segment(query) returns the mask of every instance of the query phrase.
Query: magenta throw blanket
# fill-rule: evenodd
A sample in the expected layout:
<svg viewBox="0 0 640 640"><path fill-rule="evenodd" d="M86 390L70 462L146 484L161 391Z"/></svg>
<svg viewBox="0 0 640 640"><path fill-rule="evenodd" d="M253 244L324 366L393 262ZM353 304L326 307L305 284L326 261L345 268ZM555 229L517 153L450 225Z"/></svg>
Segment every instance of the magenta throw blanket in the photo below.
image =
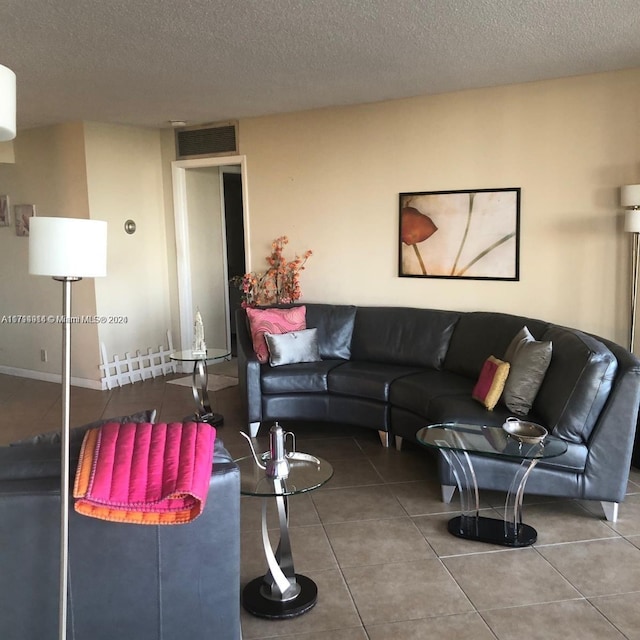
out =
<svg viewBox="0 0 640 640"><path fill-rule="evenodd" d="M84 439L74 486L75 510L86 515L107 520L145 524L179 524L189 522L202 513L206 502L212 467L212 459L216 430L206 423L110 423L87 432Z"/></svg>

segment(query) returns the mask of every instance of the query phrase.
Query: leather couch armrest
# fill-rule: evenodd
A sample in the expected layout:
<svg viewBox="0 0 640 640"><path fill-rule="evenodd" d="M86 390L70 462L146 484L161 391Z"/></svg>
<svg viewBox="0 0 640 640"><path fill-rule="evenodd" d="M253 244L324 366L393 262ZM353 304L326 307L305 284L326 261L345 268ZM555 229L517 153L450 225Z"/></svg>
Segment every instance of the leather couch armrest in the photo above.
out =
<svg viewBox="0 0 640 640"><path fill-rule="evenodd" d="M640 401L640 364L638 358L621 347L608 341L603 341L618 359L618 369L615 381L606 404L599 417L587 443L589 449L584 482L584 497L588 499L611 500L611 495L617 494L616 501L622 502L625 496L638 415L638 408Z"/></svg>
<svg viewBox="0 0 640 640"><path fill-rule="evenodd" d="M236 314L236 324L238 371L238 376L240 392L243 399L246 415L247 423L262 422L262 405L260 376L261 366L254 352L245 309L237 309Z"/></svg>

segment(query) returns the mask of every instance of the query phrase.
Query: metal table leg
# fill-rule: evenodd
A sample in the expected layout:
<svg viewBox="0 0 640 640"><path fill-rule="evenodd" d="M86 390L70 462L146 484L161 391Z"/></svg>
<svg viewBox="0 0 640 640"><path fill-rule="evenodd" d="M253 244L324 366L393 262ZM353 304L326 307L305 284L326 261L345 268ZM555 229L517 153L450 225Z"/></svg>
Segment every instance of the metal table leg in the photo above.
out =
<svg viewBox="0 0 640 640"><path fill-rule="evenodd" d="M205 360L198 360L194 362L194 367L192 375L192 391L194 399L198 408L197 415L198 420L208 423L215 427L223 426L224 418L220 413L213 413L209 399L207 385L208 387L208 372Z"/></svg>
<svg viewBox="0 0 640 640"><path fill-rule="evenodd" d="M275 554L272 549L267 526L267 498L263 498L262 513L262 539L268 570L265 576L257 578L248 583L243 591L242 602L245 609L256 616L275 619L295 617L304 613L313 607L317 600L317 585L309 578L295 572L290 542L288 522L288 500L286 496L279 495L275 498L277 507L280 530L280 537ZM274 480L274 486L284 481Z"/></svg>

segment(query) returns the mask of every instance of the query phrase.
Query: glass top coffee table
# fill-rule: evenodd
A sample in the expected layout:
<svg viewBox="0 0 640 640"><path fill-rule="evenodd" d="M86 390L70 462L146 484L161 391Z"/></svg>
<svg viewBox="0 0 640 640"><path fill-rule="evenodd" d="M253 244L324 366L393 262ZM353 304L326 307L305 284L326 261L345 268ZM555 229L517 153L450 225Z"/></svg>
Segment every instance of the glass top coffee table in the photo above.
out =
<svg viewBox="0 0 640 640"><path fill-rule="evenodd" d="M227 360L231 358L230 350L213 348L206 350L206 353L196 352L192 350L186 350L174 352L169 355L170 359L179 362L193 362L194 366L192 374L192 393L197 407L196 414L196 418L200 421L205 422L215 427L223 426L224 419L221 414L213 412L208 394L208 372L206 366L207 362L213 362L223 360Z"/></svg>
<svg viewBox="0 0 640 640"><path fill-rule="evenodd" d="M567 444L564 440L548 435L540 442L525 442L507 433L504 428L460 423L442 423L421 428L416 435L417 441L427 447L438 449L451 467L459 490L461 503L461 515L450 520L448 526L449 532L459 537L514 547L529 546L537 540L537 532L533 527L522 523L522 504L525 485L530 473L540 460L559 456L566 452ZM477 455L504 458L520 462L506 497L504 520L479 516L479 492L470 453Z"/></svg>
<svg viewBox="0 0 640 640"><path fill-rule="evenodd" d="M243 588L242 603L245 609L256 616L274 619L289 618L303 614L314 606L317 600L317 586L309 577L295 573L291 549L288 524L289 520L288 497L315 490L325 484L333 476L333 467L325 460L298 451L286 455L289 465L289 475L285 478L269 478L257 464L252 455L235 460L241 472L241 494L263 498L261 523L263 547L268 567L266 574L251 581ZM267 500L275 497L279 522L280 538L274 555L267 530ZM261 461L267 460L268 452L261 455Z"/></svg>

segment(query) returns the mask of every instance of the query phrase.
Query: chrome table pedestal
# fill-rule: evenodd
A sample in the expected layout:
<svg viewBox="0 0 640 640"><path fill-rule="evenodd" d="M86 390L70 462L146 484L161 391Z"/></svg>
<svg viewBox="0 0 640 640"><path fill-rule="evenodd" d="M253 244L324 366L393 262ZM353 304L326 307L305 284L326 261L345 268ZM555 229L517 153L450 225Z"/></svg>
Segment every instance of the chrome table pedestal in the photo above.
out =
<svg viewBox="0 0 640 640"><path fill-rule="evenodd" d="M225 349L207 349L205 353L192 352L194 350L187 350L171 353L169 357L172 360L180 362L193 362L192 383L192 392L197 409L195 416L198 421L205 422L215 427L219 427L223 425L224 419L222 415L213 411L211 407L208 392L208 379L207 362L227 360L231 358L231 353Z"/></svg>
<svg viewBox="0 0 640 640"><path fill-rule="evenodd" d="M297 452L286 455L290 465L289 477L281 479L267 478L263 469L256 465L252 455L236 460L241 472L241 494L249 496L263 497L261 525L263 546L268 569L265 575L252 580L243 588L242 599L243 608L255 616L274 619L290 618L300 615L313 608L317 601L318 593L316 584L308 577L295 572L289 533L289 510L288 497L317 489L328 481L333 475L333 469L329 463L322 459ZM279 541L274 554L267 526L267 508L271 498L275 499L279 525Z"/></svg>

